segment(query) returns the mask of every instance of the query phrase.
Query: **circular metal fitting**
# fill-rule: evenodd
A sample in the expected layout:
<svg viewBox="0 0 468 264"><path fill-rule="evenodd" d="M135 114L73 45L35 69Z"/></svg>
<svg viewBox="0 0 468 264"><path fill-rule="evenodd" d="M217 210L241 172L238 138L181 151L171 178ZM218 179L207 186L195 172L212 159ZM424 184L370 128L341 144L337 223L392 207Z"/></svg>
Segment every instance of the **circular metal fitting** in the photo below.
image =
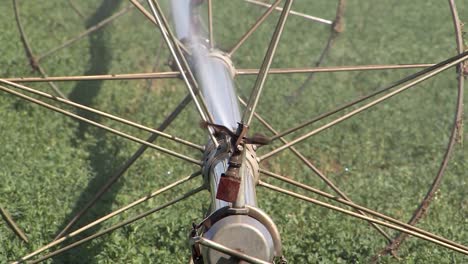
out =
<svg viewBox="0 0 468 264"><path fill-rule="evenodd" d="M213 225L204 235L204 237L230 248L250 256L267 261L272 261L274 257L274 249L273 240L267 229L257 220L246 215L233 215L223 218ZM205 263L238 263L235 258L211 248L206 247L202 247L202 252Z"/></svg>
<svg viewBox="0 0 468 264"><path fill-rule="evenodd" d="M225 207L218 210L205 219L203 226L205 230L203 237L250 256L271 262L276 257L282 256L282 248L281 239L277 227L268 215L260 209L248 205L240 209ZM203 260L207 263L239 263L233 261L230 256L208 247L202 247Z"/></svg>
<svg viewBox="0 0 468 264"><path fill-rule="evenodd" d="M217 59L221 61L222 61L226 68L229 72L232 78L234 78L236 74L236 70L232 61L228 55L220 50L214 49L209 54L210 57Z"/></svg>

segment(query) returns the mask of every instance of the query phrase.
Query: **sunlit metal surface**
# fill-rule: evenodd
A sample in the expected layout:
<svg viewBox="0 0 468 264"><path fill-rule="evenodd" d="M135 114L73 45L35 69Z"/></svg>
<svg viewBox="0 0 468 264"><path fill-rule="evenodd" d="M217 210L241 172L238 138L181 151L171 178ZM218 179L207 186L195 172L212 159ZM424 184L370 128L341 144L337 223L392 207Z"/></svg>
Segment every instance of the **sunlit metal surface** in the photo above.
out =
<svg viewBox="0 0 468 264"><path fill-rule="evenodd" d="M230 68L224 61L215 56L211 56L209 51L202 44L193 46L196 48L193 52L193 61L195 69L196 69L195 74L201 88L204 97L207 103L209 110L213 115L215 123L225 126L234 130L237 128L237 122L240 122L240 114Z"/></svg>
<svg viewBox="0 0 468 264"><path fill-rule="evenodd" d="M248 252L241 250L241 252L246 253L250 256L260 259L272 259L273 257L274 248L273 241L269 232L258 220L246 215L230 215L232 216L225 217L217 222L205 233L204 237L234 250L243 249L247 243L250 247ZM224 253L219 251L219 249L210 247L204 247L204 256L206 256L205 262L210 263L233 263L234 258Z"/></svg>
<svg viewBox="0 0 468 264"><path fill-rule="evenodd" d="M171 1L171 5L177 37L187 43L192 54L189 59L203 96L205 99L209 110L213 117L216 124L219 124L235 130L240 119L240 112L235 93L235 88L233 83L230 65L224 60L220 59L219 52L210 50L206 45L206 38L200 35L200 31L192 26L194 23L190 20L192 9L191 0L181 0L179 1ZM227 168L227 156L212 167L210 173L213 179L212 191L215 191L221 175ZM251 205L256 205L254 186L248 186L242 191L245 198L245 203ZM213 210L218 209L227 205L224 201L215 201L215 206ZM250 170L245 169L246 174L252 174ZM245 183L253 183L253 180L246 180Z"/></svg>
<svg viewBox="0 0 468 264"><path fill-rule="evenodd" d="M200 33L201 29L194 27L199 23L190 20L195 18L191 14L194 10L190 0L182 0L178 1L171 1L171 6L177 37L189 48L191 55L188 59L208 108L213 117L214 123L225 126L235 132L241 117L234 84L232 79L235 73L228 56L210 48L209 39ZM225 216L207 230L204 236L218 243L228 246L246 254L271 262L275 254L274 241L267 226L274 225L268 217L271 223L263 223L247 215L234 215ZM204 171L205 179L209 184L212 198L211 213L226 207L244 208L246 205L256 207L256 197L255 190L256 180L256 162L254 158L254 164L244 158L240 171L241 185L237 199L233 204L216 199L216 195L221 175L226 172L231 152L229 138L219 140L219 147L214 147L213 142L208 142L205 153L204 164ZM204 260L208 263L218 263L229 256L206 246L203 250ZM253 149L249 146L247 155L255 156Z"/></svg>

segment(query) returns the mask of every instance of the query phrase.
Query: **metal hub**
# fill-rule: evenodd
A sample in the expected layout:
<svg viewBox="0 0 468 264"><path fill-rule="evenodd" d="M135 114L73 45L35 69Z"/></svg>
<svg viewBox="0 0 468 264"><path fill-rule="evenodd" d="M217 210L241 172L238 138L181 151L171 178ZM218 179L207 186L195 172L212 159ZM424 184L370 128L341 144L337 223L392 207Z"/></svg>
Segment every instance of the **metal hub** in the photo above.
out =
<svg viewBox="0 0 468 264"><path fill-rule="evenodd" d="M204 237L230 248L250 256L265 260L273 260L274 254L274 246L272 237L266 228L258 220L246 215L230 215L232 216L225 217L214 224L204 235ZM219 264L236 263L240 262L235 258L211 248L203 247L202 252L205 263L215 263Z"/></svg>
<svg viewBox="0 0 468 264"><path fill-rule="evenodd" d="M194 225L194 229L192 231L193 255L195 263L242 263L240 255L249 256L259 260L271 262L276 258L282 259L282 246L280 234L276 226L270 217L264 212L256 207L247 205L243 208L234 208L227 206L214 211L198 225ZM211 241L207 244L197 245L196 241L200 240ZM227 255L223 248L227 248L233 251Z"/></svg>

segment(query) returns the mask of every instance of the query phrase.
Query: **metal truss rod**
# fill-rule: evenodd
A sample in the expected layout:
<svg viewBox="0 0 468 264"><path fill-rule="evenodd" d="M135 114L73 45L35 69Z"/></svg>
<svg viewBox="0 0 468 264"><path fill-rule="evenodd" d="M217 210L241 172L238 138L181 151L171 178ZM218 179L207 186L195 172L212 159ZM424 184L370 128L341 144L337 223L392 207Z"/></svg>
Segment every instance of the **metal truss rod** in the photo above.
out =
<svg viewBox="0 0 468 264"><path fill-rule="evenodd" d="M86 123L102 129L114 134L130 140L147 146L162 152L169 155L186 161L197 165L202 166L203 163L200 161L184 155L151 143L117 130L106 126L91 120L65 110L59 108L36 99L25 95L2 86L0 86L0 90L5 92L16 96L30 102L37 104L46 108Z"/></svg>

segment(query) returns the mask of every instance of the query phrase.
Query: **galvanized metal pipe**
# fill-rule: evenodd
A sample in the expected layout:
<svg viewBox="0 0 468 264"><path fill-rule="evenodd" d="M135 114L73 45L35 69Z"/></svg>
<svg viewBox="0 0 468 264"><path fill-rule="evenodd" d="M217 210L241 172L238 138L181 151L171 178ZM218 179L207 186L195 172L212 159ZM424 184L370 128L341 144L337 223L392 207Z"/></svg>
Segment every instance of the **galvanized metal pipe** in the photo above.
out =
<svg viewBox="0 0 468 264"><path fill-rule="evenodd" d="M231 147L230 138L220 138L218 142L208 141L205 152L204 167L204 176L210 187L212 201L210 213L228 212L206 229L202 235L204 239L198 241L212 241L222 247L235 249L241 251L245 255L271 262L276 253L281 251L280 243L274 243L279 240L279 235L273 222L268 217L258 220L248 214L249 208L255 208L250 211L258 211L255 189L258 173L256 158L247 159L256 155L251 146L247 146L243 154L242 165L240 170L241 184L237 200L232 204L215 198L222 174L226 172L231 154ZM196 27L197 11L190 0L171 1L172 10L177 37L183 39L191 54L187 59L198 84L203 98L215 124L222 125L233 131L237 129L241 117L233 80L235 73L228 55L212 48L212 36L199 36L200 29ZM224 258L239 257L239 253L227 250L222 253L205 244L202 251L205 263L215 263ZM232 208L227 211L226 208Z"/></svg>
<svg viewBox="0 0 468 264"><path fill-rule="evenodd" d="M232 69L227 58L223 59L223 54L210 51L202 41L204 37L198 35L199 30L193 28L191 17L192 8L190 0L181 0L179 1L171 1L171 5L173 14L177 37L180 39L185 39L189 46L192 55L189 60L191 67L202 93L201 93L206 102L209 111L213 117L215 123L225 126L230 129L235 130L240 120L240 113L231 72ZM216 196L217 185L221 176L227 169L228 156L213 165L209 173L210 177L212 195ZM245 186L242 191L244 198L244 203L249 205L256 206L256 200L255 191L253 186ZM229 205L228 203L213 198L213 202L214 206L211 210L216 210ZM247 167L245 170L247 180L243 182L249 182L253 183L253 175Z"/></svg>

